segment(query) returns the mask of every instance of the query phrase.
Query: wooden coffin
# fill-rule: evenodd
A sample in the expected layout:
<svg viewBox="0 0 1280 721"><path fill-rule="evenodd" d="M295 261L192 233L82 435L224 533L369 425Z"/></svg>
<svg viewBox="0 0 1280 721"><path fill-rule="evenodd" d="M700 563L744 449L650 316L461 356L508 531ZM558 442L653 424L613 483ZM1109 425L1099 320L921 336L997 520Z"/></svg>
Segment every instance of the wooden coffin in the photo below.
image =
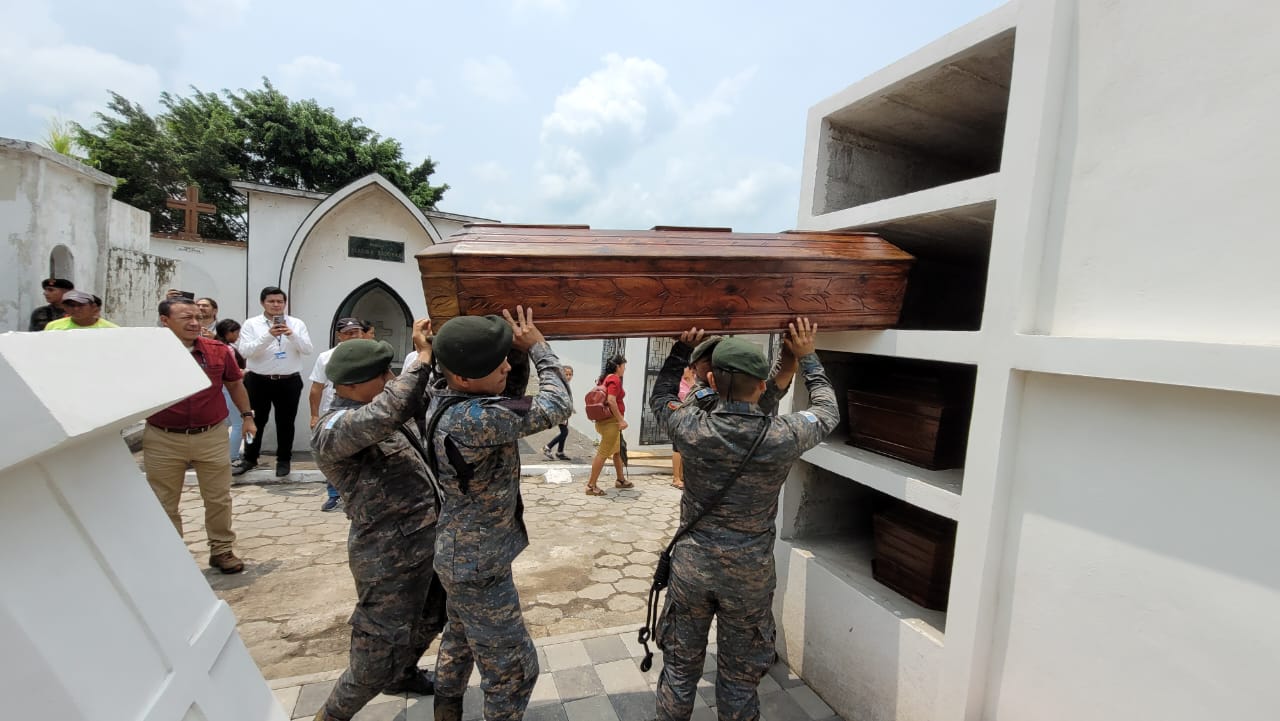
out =
<svg viewBox="0 0 1280 721"><path fill-rule="evenodd" d="M847 391L850 444L933 470L955 468L963 465L972 405L972 384L964 380L965 373L940 373L933 375L916 371L901 371L879 377L857 380L862 384Z"/></svg>
<svg viewBox="0 0 1280 721"><path fill-rule="evenodd" d="M550 338L585 338L673 335L696 325L717 333L777 332L798 315L807 316L825 330L890 328L897 322L913 257L874 235L806 232L770 234L731 233L725 230L660 227L649 231L593 230L586 226L535 226L475 224L417 255L429 313L437 327L454 316L495 314L519 304L533 307L535 322Z"/></svg>
<svg viewBox="0 0 1280 721"><path fill-rule="evenodd" d="M912 507L899 506L873 514L873 578L924 607L935 610L946 611L954 553L956 522Z"/></svg>

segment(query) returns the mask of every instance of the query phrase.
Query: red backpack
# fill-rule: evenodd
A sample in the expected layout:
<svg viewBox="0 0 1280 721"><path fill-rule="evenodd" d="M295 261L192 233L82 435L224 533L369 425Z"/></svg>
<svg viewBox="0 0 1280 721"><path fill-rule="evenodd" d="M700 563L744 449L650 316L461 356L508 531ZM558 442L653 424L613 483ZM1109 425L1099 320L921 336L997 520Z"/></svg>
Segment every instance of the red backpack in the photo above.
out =
<svg viewBox="0 0 1280 721"><path fill-rule="evenodd" d="M605 387L602 383L594 386L584 397L586 415L589 420L596 421L608 420L613 417L612 412L607 403L608 395Z"/></svg>

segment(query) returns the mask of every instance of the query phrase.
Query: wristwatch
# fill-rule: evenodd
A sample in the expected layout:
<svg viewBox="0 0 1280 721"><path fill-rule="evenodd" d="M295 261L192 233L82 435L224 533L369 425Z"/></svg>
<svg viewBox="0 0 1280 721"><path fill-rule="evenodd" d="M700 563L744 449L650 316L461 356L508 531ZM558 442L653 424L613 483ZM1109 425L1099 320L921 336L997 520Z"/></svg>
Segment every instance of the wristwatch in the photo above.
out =
<svg viewBox="0 0 1280 721"><path fill-rule="evenodd" d="M241 412L240 416L243 418L249 417L253 417L255 413L251 410L247 411Z"/></svg>

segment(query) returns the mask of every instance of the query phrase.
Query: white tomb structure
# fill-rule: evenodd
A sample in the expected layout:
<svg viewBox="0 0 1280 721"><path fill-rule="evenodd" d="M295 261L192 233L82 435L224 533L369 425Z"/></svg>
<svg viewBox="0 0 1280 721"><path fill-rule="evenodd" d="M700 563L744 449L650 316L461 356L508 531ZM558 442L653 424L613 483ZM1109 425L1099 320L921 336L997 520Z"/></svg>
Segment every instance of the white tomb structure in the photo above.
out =
<svg viewBox="0 0 1280 721"><path fill-rule="evenodd" d="M232 609L216 598L160 506L121 437L121 428L207 385L207 378L168 329L135 329L58 333L9 333L0 335L0 397L5 399L3 434L0 438L0 560L0 695L3 718L71 721L278 721L286 718L237 633Z"/></svg>
<svg viewBox="0 0 1280 721"><path fill-rule="evenodd" d="M847 445L844 427L802 459L784 488L777 543L779 650L823 699L846 718L864 720L1263 721L1279 714L1280 544L1275 518L1280 508L1280 297L1277 201L1280 136L1270 131L1280 108L1280 5L1236 0L1223 3L1021 0L980 18L814 106L809 114L798 228L875 230L918 257L925 285L946 285L953 302L928 306L897 331L822 333L818 343L839 387L849 364L867 356L963 365L977 374L964 468L933 472ZM927 610L872 579L871 509L892 499L957 521L958 528L947 612Z"/></svg>

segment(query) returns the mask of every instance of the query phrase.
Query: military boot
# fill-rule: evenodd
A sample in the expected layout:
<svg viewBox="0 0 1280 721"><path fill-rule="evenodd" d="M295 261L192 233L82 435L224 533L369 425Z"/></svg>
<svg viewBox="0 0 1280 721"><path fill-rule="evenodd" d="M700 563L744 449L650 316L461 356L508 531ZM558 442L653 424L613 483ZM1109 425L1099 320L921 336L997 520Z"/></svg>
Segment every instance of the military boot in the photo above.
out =
<svg viewBox="0 0 1280 721"><path fill-rule="evenodd" d="M414 667L405 676L385 688L383 692L388 694L409 693L420 695L432 695L434 691L434 684L431 674L424 670Z"/></svg>
<svg viewBox="0 0 1280 721"><path fill-rule="evenodd" d="M434 721L461 721L463 710L463 700L461 697L455 698L443 697L437 694L434 699Z"/></svg>

